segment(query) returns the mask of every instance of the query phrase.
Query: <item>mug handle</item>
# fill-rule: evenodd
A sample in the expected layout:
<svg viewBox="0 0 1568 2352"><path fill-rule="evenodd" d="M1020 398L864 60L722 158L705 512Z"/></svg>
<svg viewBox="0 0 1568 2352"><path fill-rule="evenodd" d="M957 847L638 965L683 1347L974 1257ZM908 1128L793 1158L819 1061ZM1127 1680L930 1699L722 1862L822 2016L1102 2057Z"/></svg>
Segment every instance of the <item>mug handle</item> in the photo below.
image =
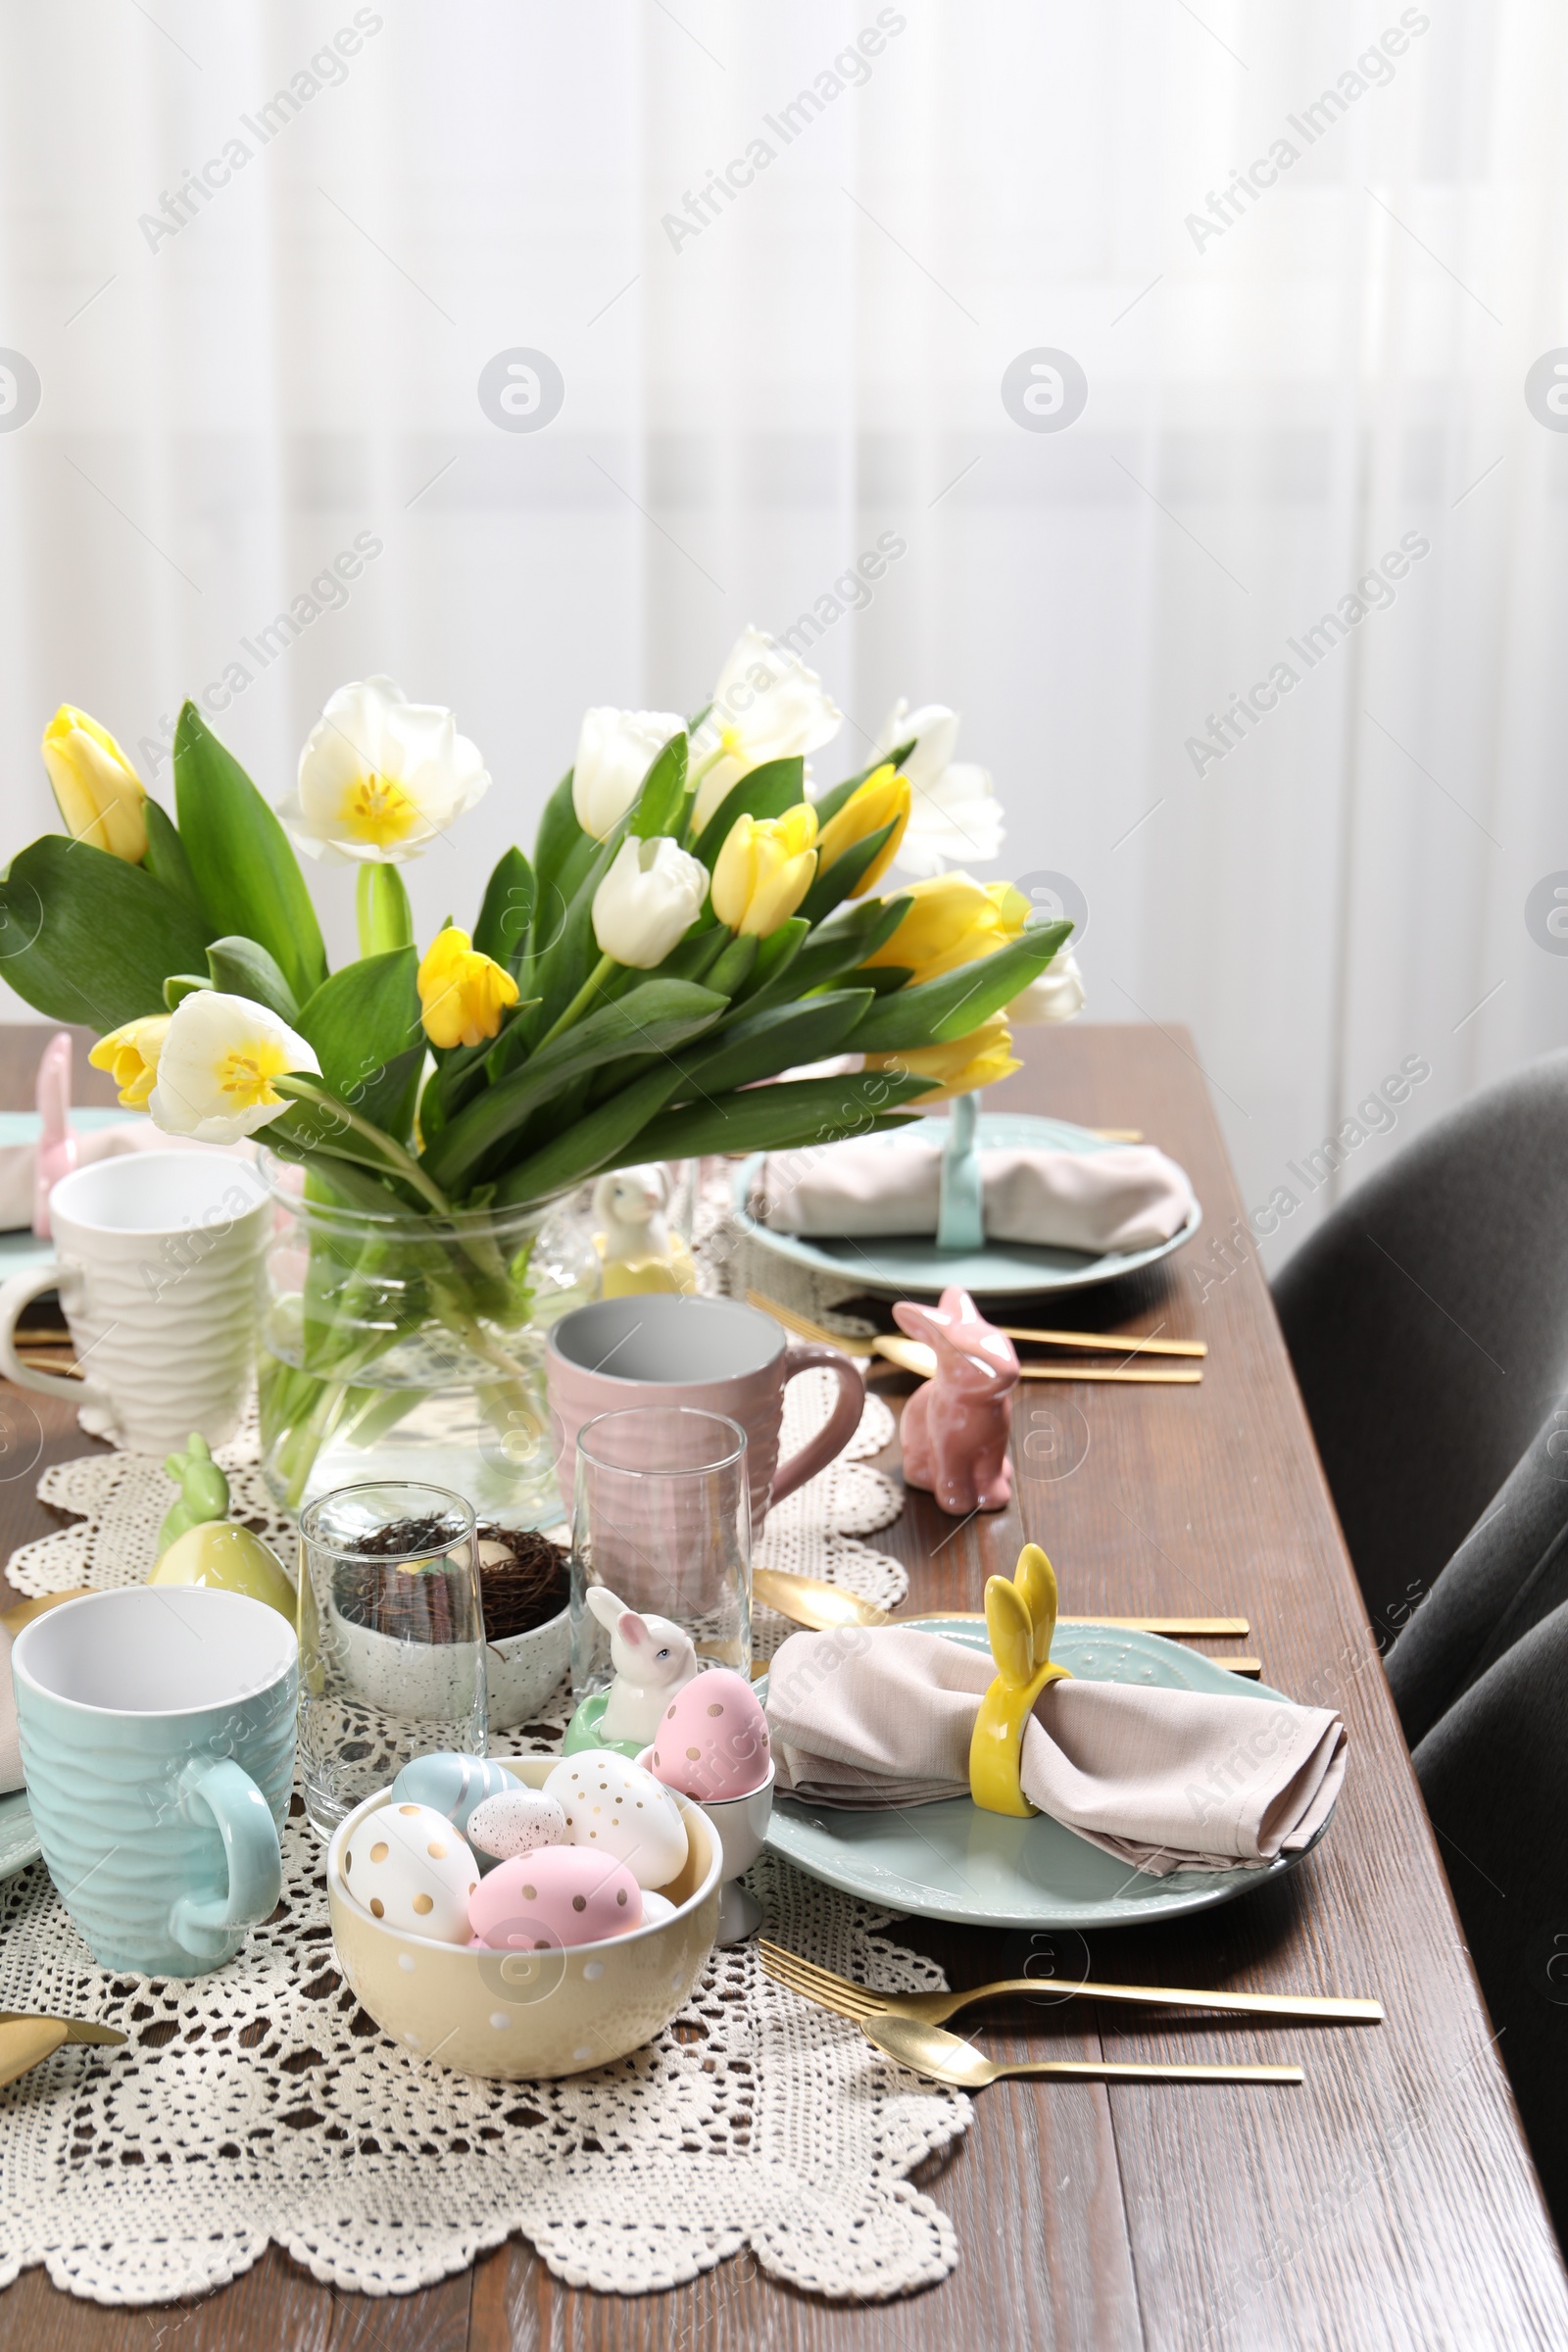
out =
<svg viewBox="0 0 1568 2352"><path fill-rule="evenodd" d="M771 1507L836 1459L857 1432L864 1412L865 1395L863 1379L853 1362L836 1348L816 1343L792 1342L784 1351L784 1380L786 1384L809 1368L824 1367L834 1372L838 1382L839 1396L830 1418L821 1431L776 1468L769 1494Z"/></svg>
<svg viewBox="0 0 1568 2352"><path fill-rule="evenodd" d="M225 1895L209 1898L181 1895L171 1908L170 1927L174 1939L194 1956L206 1960L225 1958L236 1933L259 1924L272 1912L281 1894L281 1853L278 1834L270 1807L255 1781L232 1759L222 1759L194 1774L184 1785L184 1801L198 1819L206 1812L223 1838L229 1883Z"/></svg>
<svg viewBox="0 0 1568 2352"><path fill-rule="evenodd" d="M58 1289L68 1269L60 1259L52 1258L7 1280L0 1289L0 1373L21 1388L71 1402L74 1407L88 1406L112 1415L114 1405L107 1392L91 1380L48 1372L22 1363L16 1352L13 1334L24 1308L44 1293Z"/></svg>

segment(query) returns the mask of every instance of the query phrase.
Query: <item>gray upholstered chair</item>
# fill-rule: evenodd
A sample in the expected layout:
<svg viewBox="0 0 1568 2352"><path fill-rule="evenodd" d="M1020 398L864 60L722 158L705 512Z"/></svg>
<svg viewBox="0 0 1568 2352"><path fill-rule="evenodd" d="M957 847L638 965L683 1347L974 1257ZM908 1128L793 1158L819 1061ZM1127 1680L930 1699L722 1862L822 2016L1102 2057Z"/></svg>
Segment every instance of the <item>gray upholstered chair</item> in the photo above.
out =
<svg viewBox="0 0 1568 2352"><path fill-rule="evenodd" d="M1396 1154L1342 1202L1282 1271L1274 1288L1275 1301L1371 1621L1385 1642L1439 1576L1517 1463L1568 1380L1568 1053L1556 1053L1484 1092Z"/></svg>
<svg viewBox="0 0 1568 2352"><path fill-rule="evenodd" d="M1559 2235L1568 2243L1568 1399L1565 1396L1445 1568L1387 1656L1388 1673L1474 1961Z"/></svg>

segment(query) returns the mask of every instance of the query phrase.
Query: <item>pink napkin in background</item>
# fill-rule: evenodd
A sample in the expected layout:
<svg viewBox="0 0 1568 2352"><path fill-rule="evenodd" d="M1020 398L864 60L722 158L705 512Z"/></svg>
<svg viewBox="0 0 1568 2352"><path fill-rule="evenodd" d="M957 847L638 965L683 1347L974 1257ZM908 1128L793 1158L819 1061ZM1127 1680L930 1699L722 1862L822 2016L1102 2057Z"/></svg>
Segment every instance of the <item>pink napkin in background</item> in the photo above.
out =
<svg viewBox="0 0 1568 2352"><path fill-rule="evenodd" d="M1344 1779L1347 1735L1338 1712L1253 1697L1068 1679L1047 1687L1024 1733L1022 1791L1038 1809L1140 1871L1159 1878L1186 1867L1213 1871L1255 1868L1305 1845L1325 1820ZM780 1792L819 1806L863 1810L919 1805L968 1794L968 1749L979 1701L996 1674L989 1655L917 1629L893 1626L793 1634L779 1649L770 1669L766 1711Z"/></svg>
<svg viewBox="0 0 1568 2352"><path fill-rule="evenodd" d="M985 1231L989 1240L1077 1250L1096 1254L1155 1247L1182 1230L1197 1208L1185 1171L1153 1146L1117 1144L1092 1152L996 1148L981 1151ZM818 1237L935 1235L938 1217L941 1149L937 1143L852 1141L766 1155L753 1190L757 1214L772 1230Z"/></svg>
<svg viewBox="0 0 1568 2352"><path fill-rule="evenodd" d="M17 1715L10 1657L12 1643L9 1632L0 1626L0 1794L13 1792L24 1786L24 1774L20 1754Z"/></svg>

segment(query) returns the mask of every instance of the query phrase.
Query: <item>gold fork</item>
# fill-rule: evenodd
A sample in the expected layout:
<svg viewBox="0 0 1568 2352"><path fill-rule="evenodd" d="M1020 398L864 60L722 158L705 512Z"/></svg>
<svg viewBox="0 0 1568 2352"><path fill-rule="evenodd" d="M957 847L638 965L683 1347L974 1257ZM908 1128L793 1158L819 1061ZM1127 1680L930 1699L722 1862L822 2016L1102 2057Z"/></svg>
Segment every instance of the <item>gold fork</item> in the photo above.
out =
<svg viewBox="0 0 1568 2352"><path fill-rule="evenodd" d="M965 1990L917 1994L883 1992L849 1981L762 1938L758 1947L765 1974L814 2002L859 2025L871 2017L892 2015L938 2027L971 2004L1002 1994L1051 1995L1163 2007L1186 2007L1325 2022L1363 2023L1383 2022L1384 2012L1377 2000L1206 1990L1087 1982L1075 1983L1026 1978L998 1981Z"/></svg>

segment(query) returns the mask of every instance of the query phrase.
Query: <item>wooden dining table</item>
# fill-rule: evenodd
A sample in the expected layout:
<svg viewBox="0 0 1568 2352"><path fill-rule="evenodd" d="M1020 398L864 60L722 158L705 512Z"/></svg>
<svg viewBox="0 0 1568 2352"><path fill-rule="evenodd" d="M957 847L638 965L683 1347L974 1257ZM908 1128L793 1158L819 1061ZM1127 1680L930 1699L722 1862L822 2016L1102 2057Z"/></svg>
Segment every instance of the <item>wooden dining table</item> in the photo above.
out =
<svg viewBox="0 0 1568 2352"><path fill-rule="evenodd" d="M1298 1700L1339 1708L1349 1731L1349 1768L1329 1835L1296 1870L1236 1901L1172 1924L1093 1936L982 1932L912 1920L892 1935L938 1959L956 1984L1028 1973L1041 1997L966 2016L961 2027L994 2055L1298 2061L1306 2080L1297 2088L1004 2082L978 2094L972 2129L914 2177L956 2225L958 2266L944 2282L891 2304L831 2304L773 2281L748 2253L668 2293L626 2300L567 2288L516 2238L440 2285L401 2298L367 2299L321 2286L274 2246L236 2282L194 2303L128 2312L73 2300L34 2269L0 2295L0 2352L217 2351L499 2352L506 2346L770 2352L989 2352L1003 2346L1372 2352L1568 2344L1568 2283L1325 1481L1191 1038L1178 1027L1104 1025L1026 1033L1023 1069L987 1102L1147 1135L1188 1168L1203 1210L1202 1230L1168 1260L1115 1285L1052 1300L1050 1323L1205 1340L1202 1384L1187 1387L1025 1383L1015 1407L1013 1505L961 1523L911 1490L901 1519L874 1541L908 1566L910 1610L977 1608L987 1574L1010 1570L1026 1538L1047 1547L1070 1614L1245 1615L1247 1642L1207 1643L1214 1654L1258 1653L1266 1681ZM1378 1996L1386 2024L1336 2028L1193 2020L1061 1999L1051 1987L1089 1975L1132 1982ZM33 1496L35 1478L0 1461L3 1553L59 1523ZM44 1463L89 1450L67 1408L0 1389L11 1429L35 1411ZM0 1031L0 1104L25 1104L43 1030ZM896 1405L910 1382L878 1383Z"/></svg>

